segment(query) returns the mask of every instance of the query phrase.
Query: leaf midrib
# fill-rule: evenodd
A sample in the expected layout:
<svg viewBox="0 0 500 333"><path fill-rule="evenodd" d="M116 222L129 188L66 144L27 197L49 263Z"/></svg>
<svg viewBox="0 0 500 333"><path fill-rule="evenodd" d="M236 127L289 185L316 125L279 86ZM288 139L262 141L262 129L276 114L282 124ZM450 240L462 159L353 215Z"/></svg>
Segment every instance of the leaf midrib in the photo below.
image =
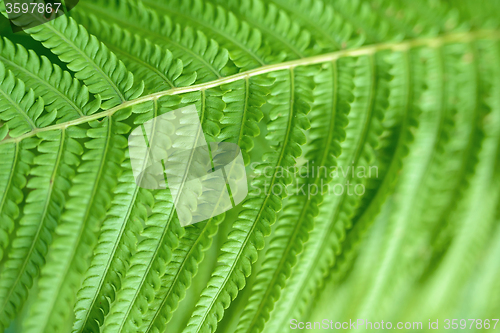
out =
<svg viewBox="0 0 500 333"><path fill-rule="evenodd" d="M54 125L35 129L27 133L15 138L3 139L0 144L3 144L22 140L35 135L40 132L53 130L85 123L112 115L122 109L165 96L171 96L200 90L213 88L221 85L264 74L290 68L317 64L331 61L345 57L358 57L363 55L367 55L387 50L396 52L403 51L408 49L426 46L434 48L446 43L459 42L468 42L478 39L487 39L496 40L500 39L500 30L478 30L473 32L457 33L446 34L437 37L413 39L400 42L394 42L374 44L353 49L343 50L325 54L286 62L278 64L269 65L218 79L208 82L185 87L179 87L143 96L133 100L127 101L108 110Z"/></svg>

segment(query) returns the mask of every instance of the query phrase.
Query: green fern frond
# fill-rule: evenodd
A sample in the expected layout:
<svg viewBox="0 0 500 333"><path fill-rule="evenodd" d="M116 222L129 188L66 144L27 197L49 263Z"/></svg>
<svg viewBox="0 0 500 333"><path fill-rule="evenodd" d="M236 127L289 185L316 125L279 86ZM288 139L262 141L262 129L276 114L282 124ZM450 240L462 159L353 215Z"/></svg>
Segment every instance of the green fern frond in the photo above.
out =
<svg viewBox="0 0 500 333"><path fill-rule="evenodd" d="M67 63L68 68L76 73L75 77L85 83L91 93L100 95L103 101L101 108L105 110L124 102L138 97L143 93L144 83L135 84L133 74L127 70L122 61L117 58L107 47L94 36L89 34L83 27L67 16L63 16L55 20L29 29L30 35L48 48L64 62Z"/></svg>
<svg viewBox="0 0 500 333"><path fill-rule="evenodd" d="M100 100L98 95L95 100L90 101L88 88L72 77L70 73L62 70L59 66L52 64L48 58L44 56L40 57L32 50L27 50L20 44L14 45L7 37L0 41L0 61L19 78L31 86L36 94L44 99L47 112L57 112L58 122L64 122L72 120L85 115L89 115L95 113L100 107Z"/></svg>
<svg viewBox="0 0 500 333"><path fill-rule="evenodd" d="M107 217L102 226L100 237L94 253L94 257L78 294L78 300L75 306L76 320L73 328L75 332L86 331L98 331L104 320L104 316L109 312L109 307L115 299L116 290L120 288L123 275L125 275L132 251L135 251L135 242L137 242L137 236L142 230L142 225L148 216L148 209L153 206L154 201L152 193L137 186L129 165L124 163L124 172L119 180L119 184L115 192L116 194Z"/></svg>
<svg viewBox="0 0 500 333"><path fill-rule="evenodd" d="M70 187L69 179L73 177L75 173L74 169L79 163L78 155L82 154L82 147L63 131L46 132L39 134L40 142L37 149L40 154L34 158L30 173L32 177L26 185L28 189L34 189L27 197L16 239L9 253L9 257L1 274L2 278L0 287L2 291L0 297L2 301L1 311L5 313L13 313L16 307L21 306L26 296L25 290L30 290L33 281L44 264L44 258L52 241L52 235L60 217L66 194ZM52 202L60 203L55 206Z"/></svg>
<svg viewBox="0 0 500 333"><path fill-rule="evenodd" d="M128 131L128 127L119 122L119 116L112 119L107 118L100 122L90 123L91 129L74 128L75 137L89 137L84 146L87 150L82 156L82 161L72 182L72 186L62 214L61 221L55 231L57 237L50 252L38 283L38 299L31 307L31 312L26 321L26 330L30 332L48 332L63 329L72 312L72 305L81 282L83 273L88 269L90 257L97 238L97 234L112 198L110 194L116 186L115 174L120 174L120 165L125 157L122 150L126 145L126 139L120 134ZM73 296L68 299L68 294Z"/></svg>
<svg viewBox="0 0 500 333"><path fill-rule="evenodd" d="M5 254L5 250L11 242L16 228L16 221L20 213L19 204L23 201L24 197L23 190L27 182L26 177L30 169L29 165L33 162L34 154L28 148L33 143L28 140L21 143L15 143L0 145L0 149L2 153L3 158L1 162L2 166L0 169L2 182L1 183L2 195L0 203L0 217L2 222L0 226L0 261L3 261ZM9 127L5 124L2 129Z"/></svg>
<svg viewBox="0 0 500 333"><path fill-rule="evenodd" d="M253 286L255 290L243 314L238 327L239 331L258 332L262 330L263 324L269 316L274 302L279 299L280 290L284 285L296 260L296 256L302 251L302 245L306 241L314 219L318 212L318 207L322 202L325 189L332 179L331 169L336 166L336 159L341 153L340 143L345 139L345 132L344 128L347 124L347 115L350 109L349 103L352 98L350 91L340 91L340 82L345 83L348 79L343 71L339 72L337 60L329 64L325 64L323 72L315 78L317 88L314 93L315 99L311 115L311 124L310 137L312 146L306 156L313 163L307 167L313 178L306 180L300 179L300 170L297 176L295 189L297 193L291 198L283 210L287 214L280 218L280 224L277 228L270 243L263 266L257 275L257 280ZM333 91L332 96L327 95Z"/></svg>
<svg viewBox="0 0 500 333"><path fill-rule="evenodd" d="M32 89L26 90L24 82L16 78L10 70L6 70L4 65L0 62L0 93L2 100L0 103L0 119L9 126L9 137L17 137L41 127L48 126L56 117L56 110L42 115L44 110L44 101L41 97L35 100L35 94Z"/></svg>
<svg viewBox="0 0 500 333"><path fill-rule="evenodd" d="M141 235L142 240L137 244L137 252L131 259L130 268L123 282L122 288L118 293L116 302L112 305L109 316L104 322L104 330L128 331L133 332L142 326L142 315L146 313L149 303L153 301L155 291L160 288L162 275L171 258L171 251L177 247L178 238L182 232L175 217L172 200L169 193L165 190L155 196L156 203L152 215L146 223L146 227ZM167 223L162 222L164 213L168 216Z"/></svg>
<svg viewBox="0 0 500 333"><path fill-rule="evenodd" d="M498 203L500 51L497 3L489 0L474 6L470 0L413 2L409 0L282 0L82 1L68 13L28 29L24 13L7 13L9 5L0 0L0 12L28 34L11 32L7 19L0 20L0 245L0 330L8 332L128 332L267 333L293 330L292 317L300 321L384 317L405 320L494 316L499 307L485 296L496 291L494 255L498 250ZM240 204L234 202L234 185L225 184L234 207L229 211L185 228L179 223L192 216L170 187L158 189L141 188L143 175L137 177L127 136L147 122L161 133L171 130L156 121L180 108L195 106L199 118L182 123L173 131L181 138L164 144L179 148L195 139L236 144L240 148L249 181L249 194ZM174 162L177 156L169 153L162 168L185 187L186 170ZM213 187L195 191L188 185L184 194L190 206L207 205L199 194L213 194ZM193 149L189 160L198 163ZM295 170L308 170L307 178ZM224 192L212 212L217 211Z"/></svg>
<svg viewBox="0 0 500 333"><path fill-rule="evenodd" d="M228 50L230 58L237 67L242 71L249 70L267 64L280 62L284 55L281 50L274 50L267 45L263 40L264 38L261 31L253 27L246 22L237 18L235 14L218 5L213 4L207 1L194 0L192 1L172 1L167 4L160 2L146 1L144 2L161 13L170 12L169 18L182 25L186 24L186 17L192 25L204 31L212 38L220 40L221 45Z"/></svg>
<svg viewBox="0 0 500 333"><path fill-rule="evenodd" d="M252 25L256 27L260 30L267 36L270 47L274 49L284 49L287 60L295 59L304 57L306 54L305 52L312 42L311 35L309 31L302 30L300 26L284 11L280 9L273 4L258 0L246 0L238 2L232 1L224 4L234 10L238 17L247 21Z"/></svg>
<svg viewBox="0 0 500 333"><path fill-rule="evenodd" d="M142 2L138 2L134 0L127 0L127 1L116 3L104 2L100 3L102 7L86 2L81 4L81 8L86 8L102 20L111 21L122 26L128 26L144 38L153 39L156 44L165 47L171 51L175 58L181 59L186 66L186 72L191 73L196 72L198 79L202 82L209 81L226 75L228 63L228 53L226 49L221 49L216 41L208 39L202 31L195 30L190 27L183 29L178 25L175 25L169 17L157 14L156 12L146 7ZM106 10L101 7L108 8Z"/></svg>
<svg viewBox="0 0 500 333"><path fill-rule="evenodd" d="M362 45L365 39L364 35L359 34L351 23L330 5L321 1L315 1L307 0L286 2L278 0L273 2L283 10L289 12L292 19L301 23L302 29L307 29L317 44L313 49L315 53L331 52L339 49L355 47Z"/></svg>
<svg viewBox="0 0 500 333"><path fill-rule="evenodd" d="M278 304L278 308L273 314L269 328L285 325L281 320L291 317L291 312L296 310L303 311L304 304L309 301L311 290L310 284L318 288L325 273L334 262L341 248L339 243L344 237L346 230L350 228L349 221L360 199L365 197L354 196L348 191L353 191L365 179L358 179L354 174L358 172L359 167L368 169L368 162L373 156L372 149L377 147L378 137L381 133L379 128L382 114L387 102L386 78L381 76L379 82L371 80L372 84L367 86L358 84L362 82L370 82L366 78L361 81L360 76L373 77L373 71L388 66L379 60L380 65L376 65L375 59L367 59L359 58L353 70L344 70L338 74L337 82L350 83L354 86L354 102L349 95L351 91L339 91L339 103L349 110L350 103L349 125L346 129L346 140L341 144L342 152L336 166L340 169L331 187L325 195L325 201L319 210L317 220L327 220L314 228L320 233L315 235L315 239L319 239L319 245L310 243L316 257L311 257L310 250L306 249L304 256L308 260L295 268L293 277L290 287L285 287L283 305ZM361 129L365 132L355 134L351 131ZM336 188L340 185L343 190L337 194ZM344 63L342 67L349 67L349 63ZM363 127L356 123L363 121ZM352 142L353 137L360 141ZM291 303L289 297L295 297ZM286 295L293 292L294 296ZM316 173L321 169L317 168ZM332 169L327 168L328 172Z"/></svg>
<svg viewBox="0 0 500 333"><path fill-rule="evenodd" d="M98 19L95 15L84 13L80 11L76 13L79 20L92 29L91 31L113 51L121 57L128 68L134 72L136 77L144 81L147 85L146 92L155 92L167 90L174 87L181 86L187 86L196 82L197 72L185 73L185 67L180 59L174 59L172 53L168 50L163 50L159 45L151 43L148 39L141 38L137 34L133 35L127 30L122 29L115 24L111 26L105 22Z"/></svg>
<svg viewBox="0 0 500 333"><path fill-rule="evenodd" d="M198 265L203 258L205 252L211 244L211 239L217 231L217 227L223 220L224 216L221 215L211 219L202 225L197 224L186 230L186 234L180 239L180 243L178 248L174 250L172 259L167 267L166 272L162 280L162 286L167 286L159 291L154 302L143 319L143 325L140 330L146 332L155 331L163 331L165 328L177 306L177 303L181 301L190 285L192 279L195 275L198 269Z"/></svg>
<svg viewBox="0 0 500 333"><path fill-rule="evenodd" d="M220 266L216 268L204 292L185 331L190 332L213 332L225 309L236 296L238 292L245 284L246 277L250 274L252 265L256 259L257 250L263 248L263 237L269 234L269 228L274 222L276 218L276 212L281 209L281 199L286 195L282 189L292 180L275 177L278 169L274 169L271 181L266 188L264 198L259 197L261 185L264 185L265 177L261 175L255 179L252 185L256 189L243 204L244 209L235 223L226 243L222 246L222 253L219 257ZM268 102L273 106L268 117L272 119L268 126L269 133L266 139L272 142L283 142L277 147L280 152L278 156L269 155L265 157L267 163L260 165L264 168L269 165L272 169L294 165L294 159L300 155L300 145L305 143L305 137L301 129L306 129L310 126L305 116L308 112L313 88L310 77L315 71L310 69L304 70L299 68L275 73L271 75L276 79ZM271 190L276 184L283 192L276 196Z"/></svg>

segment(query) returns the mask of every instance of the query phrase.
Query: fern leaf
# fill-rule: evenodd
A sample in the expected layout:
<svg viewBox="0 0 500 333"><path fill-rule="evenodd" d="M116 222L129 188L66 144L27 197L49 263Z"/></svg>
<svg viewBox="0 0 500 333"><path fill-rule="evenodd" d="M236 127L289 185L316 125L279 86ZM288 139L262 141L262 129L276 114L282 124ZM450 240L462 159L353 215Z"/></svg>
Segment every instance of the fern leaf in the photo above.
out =
<svg viewBox="0 0 500 333"><path fill-rule="evenodd" d="M4 37L0 42L0 61L20 79L32 87L36 95L44 99L45 103L45 107L48 112L57 112L58 123L72 120L82 116L92 114L98 110L100 106L100 98L90 101L88 88L72 77L70 73L62 70L59 66L51 64L46 56L39 57L33 50L27 50L20 44L14 45L11 41Z"/></svg>
<svg viewBox="0 0 500 333"><path fill-rule="evenodd" d="M269 38L268 43L272 49L284 49L287 60L295 59L304 57L312 42L310 32L302 30L298 24L284 11L272 4L259 0L245 0L240 2L234 1L221 3L234 11L240 20L245 20L258 29L263 32L263 35Z"/></svg>
<svg viewBox="0 0 500 333"><path fill-rule="evenodd" d="M164 50L158 45L151 42L116 25L110 25L103 21L98 19L95 15L84 13L79 11L77 16L80 23L90 27L97 37L102 41L115 53L121 57L126 65L134 74L136 78L145 82L146 86L146 92L153 92L164 91L174 87L188 86L196 82L197 76L196 72L189 73L185 73L185 67L181 59L174 59L172 53L168 50Z"/></svg>
<svg viewBox="0 0 500 333"><path fill-rule="evenodd" d="M56 54L63 62L67 63L68 68L76 73L76 78L83 80L91 93L100 95L103 101L101 108L105 110L124 102L139 97L142 93L144 86L143 81L139 85L135 85L133 74L129 72L121 61L105 46L95 36L88 34L85 28L66 16L62 16L57 19L36 27L29 29L30 35Z"/></svg>
<svg viewBox="0 0 500 333"><path fill-rule="evenodd" d="M497 289L491 279L497 267L490 267L497 226L499 134L499 25L495 18L500 6L489 0L475 7L466 0L413 2L409 0L271 0L107 1L80 2L71 12L27 30L28 35L7 33L8 20L0 22L0 74L0 218L0 330L35 332L136 332L183 331L187 333L286 331L290 317L313 322L327 310L335 318L414 318L420 316L450 318L480 303L483 314L495 312L495 304L461 290L486 291L478 282ZM174 131L186 140L205 136L206 142L231 142L240 146L245 164L256 173L248 198L231 212L182 229L176 214L186 214L167 190L141 190L132 172L126 137L133 128L181 107L196 105L203 128L193 134L180 125ZM6 15L9 5L0 0L0 13L21 26L24 13ZM308 178L282 171L307 164ZM287 192L293 179L307 192L292 196ZM180 175L184 174L175 163L165 163L165 169ZM189 204L200 204L199 193L192 191ZM215 235L217 239L207 259L203 257ZM359 177L358 168L370 171Z"/></svg>
<svg viewBox="0 0 500 333"><path fill-rule="evenodd" d="M424 291L429 292L423 299L420 304L425 307L423 313L435 312L446 313L450 306L445 305L444 299L458 300L457 290L461 290L470 274L474 274L476 266L482 255L479 244L484 244L497 219L497 207L499 196L498 176L493 173L500 155L498 125L485 128L485 138L481 150L476 173L471 181L470 187L464 196L464 200L454 216L461 217L461 224L458 228L456 237L437 272L424 287ZM496 107L492 120L494 124L498 124L500 112ZM468 195L475 198L472 200L467 200ZM477 219L479 213L481 218ZM457 261L461 265L456 265Z"/></svg>
<svg viewBox="0 0 500 333"><path fill-rule="evenodd" d="M302 29L307 29L310 33L316 44L312 49L314 53L329 52L345 48L353 48L362 45L365 39L364 35L359 33L354 26L328 4L321 1L307 0L303 0L284 2L286 1L276 0L274 3L283 10L288 11L292 19L300 22Z"/></svg>
<svg viewBox="0 0 500 333"><path fill-rule="evenodd" d="M260 198L254 193L243 203L244 211L239 214L239 220L235 223L226 243L222 247L222 253L218 260L220 264L215 270L207 287L203 292L185 332L213 332L217 326L224 310L236 296L239 290L244 286L246 278L250 273L252 263L256 260L257 250L263 247L263 237L269 234L269 226L274 222L276 213L281 207L281 196L272 193L268 188L264 198ZM307 80L312 71L298 68L294 71L275 73L276 81L272 90L277 95L272 95L269 101L274 107L270 115L273 120L268 126L269 131L268 140L279 143L280 151L279 156L267 156L267 163L262 166L278 167L291 165L301 152L299 145L305 143L305 137L300 129L310 126L305 115L309 111L308 94L312 89ZM276 184L281 187L291 180L276 178L276 169L270 184L270 189ZM265 177L261 176L254 184L261 184L265 183ZM290 93L284 93L288 87Z"/></svg>
<svg viewBox="0 0 500 333"><path fill-rule="evenodd" d="M377 138L380 134L380 122L384 109L387 105L386 80L382 74L379 79L375 80L374 71L384 71L384 65L380 60L376 61L375 55L358 59L355 72L349 71L349 62L344 70L342 82L354 81L356 87L354 91L355 99L351 106L349 117L349 124L346 130L346 139L341 146L343 152L337 161L341 171L338 175L334 175L334 183L343 185L343 191L339 194L335 192L336 186L326 195L324 204L320 207L318 220L328 220L315 227L314 236L319 232L324 240L333 241L329 244L320 244L321 254L328 258L326 263L331 263L330 257L339 252L337 240L342 238L349 226L349 219L359 201L359 195L347 195L349 190L344 187L348 184L354 188L359 184L363 184L364 180L353 176L350 168L368 167L373 155L371 151L377 144ZM294 303L289 303L290 292L294 293L294 297L305 291L303 286L297 289L295 275L304 276L301 272L317 272L312 267L310 271L303 270L303 262L295 269L290 288L287 284L284 293L284 301L278 304L278 309L273 314L272 320L268 327L279 327L276 325L285 324L280 320L288 320L289 311L302 304L297 298ZM310 259L307 265L314 265L318 263L319 258ZM314 243L306 247L318 249ZM309 256L310 250L306 249L305 256ZM359 84L362 82L371 82L370 85ZM344 97L345 103L350 100ZM327 229L315 230L322 227Z"/></svg>
<svg viewBox="0 0 500 333"><path fill-rule="evenodd" d="M430 2L424 5L405 0L391 3L390 7L387 6L388 4L387 0L383 0L378 3L370 6L372 10L379 20L387 22L384 24L389 27L389 31L391 35L402 34L407 38L412 38L418 35L425 36L435 36L451 30L451 29L464 30L468 29L464 23L464 17L461 17L456 9L457 6L450 6L450 4L445 2L441 2L430 5ZM383 8L390 8L388 11Z"/></svg>
<svg viewBox="0 0 500 333"><path fill-rule="evenodd" d="M487 71L481 64L484 60L494 56L487 46L482 42L476 42L452 49L453 61L453 75L457 77L457 85L452 89L458 92L456 98L460 101L456 107L457 116L463 114L463 117L458 116L456 120L456 130L460 135L453 135L449 146L462 148L447 149L441 162L455 160L454 167L443 165L433 169L429 186L435 187L435 191L431 191L426 197L424 204L429 206L429 210L422 217L426 224L433 226L432 244L441 249L440 253L436 251L435 255L431 262L437 259L447 246L448 231L454 224L449 215L449 211L454 211L463 194L469 185L469 181L479 160L477 155L481 150L484 134L483 122L493 108L488 97L488 92L492 90L493 83L481 73ZM436 198L438 194L448 197L447 201L442 200L444 208L437 206ZM459 61L465 54L469 56L466 61ZM437 223L438 218L445 223ZM462 152L458 155L457 150Z"/></svg>
<svg viewBox="0 0 500 333"><path fill-rule="evenodd" d="M135 331L142 326L142 318L147 312L150 303L154 301L155 294L160 287L160 281L172 256L172 251L178 246L178 237L184 232L180 228L176 214L173 207L174 201L169 192L161 190L157 195L160 202L154 205L152 216L146 222L146 227L141 235L142 240L137 244L137 252L131 259L131 263L122 287L117 296L117 300L113 305L110 311L110 315L104 322L104 330L111 331L116 330ZM201 121L205 129L205 134L211 137L216 136L219 131L218 126L210 126L221 117L217 116L224 107L224 103L217 96L210 92L202 91L188 94L182 98L188 103L193 103L195 98L198 105ZM161 107L164 100L157 101ZM162 220L167 213L166 223Z"/></svg>
<svg viewBox="0 0 500 333"><path fill-rule="evenodd" d="M82 276L89 264L89 258L96 240L97 233L111 201L111 194L116 185L115 175L120 173L120 165L124 157L122 150L126 145L126 139L120 134L128 131L128 127L119 122L120 117L113 119L106 118L101 122L91 123L92 128L87 131L73 126L74 135L80 137L90 137L85 146L88 150L82 155L82 162L78 169L78 173L72 180L72 187L61 218L61 222L56 229L56 238L46 264L41 274L37 301L31 307L32 311L26 322L26 332L49 332L62 330L68 318L72 312L72 305L77 291L81 283Z"/></svg>
<svg viewBox="0 0 500 333"><path fill-rule="evenodd" d="M337 261L337 269L341 273L349 268L345 264L351 263L351 258L357 253L354 248L359 244L359 240L377 215L382 205L392 190L397 179L413 138L412 129L417 125L421 107L419 103L424 91L424 79L422 74L426 68L420 65L420 55L418 51L407 51L391 55L388 59L391 66L391 74L394 78L390 84L390 88L393 92L390 97L390 107L387 118L384 122L385 132L381 141L381 149L379 150L380 162L378 170L379 178L373 179L367 184L368 192L360 206L357 213L353 218L353 228L348 234L342 245L343 249L342 253L335 261L333 258L328 261L333 262ZM322 270L327 270L326 265Z"/></svg>
<svg viewBox="0 0 500 333"><path fill-rule="evenodd" d="M179 247L173 252L171 261L168 266L162 279L162 287L157 294L155 300L150 307L147 313L143 317L141 331L147 332L164 330L166 325L170 319L178 304L182 299L191 283L191 279L195 276L198 269L199 264L203 258L205 252L211 244L211 239L217 231L218 225L223 221L224 215L220 215L211 219L202 225L197 224L186 230L186 234L180 239Z"/></svg>
<svg viewBox="0 0 500 333"><path fill-rule="evenodd" d="M31 168L30 174L34 177L28 181L27 188L34 189L27 197L16 239L9 253L9 258L1 275L0 293L1 305L0 310L3 314L2 324L4 328L8 322L5 318L12 319L9 314L14 313L16 308L22 306L26 296L25 290L29 290L40 269L44 263L43 259L52 240L52 234L56 226L61 213L61 209L64 204L65 193L69 188L68 179L74 175L74 167L79 161L77 157L82 151L81 146L74 140L65 136L65 130L53 132L46 132L39 135L42 140L38 146L39 155L35 157L33 162L35 166Z"/></svg>
<svg viewBox="0 0 500 333"><path fill-rule="evenodd" d="M4 121L9 127L9 136L15 138L41 127L47 126L56 118L56 111L42 115L44 110L44 102L42 98L38 98L35 102L35 93L31 88L26 92L25 83L19 79L16 79L14 75L10 70L6 70L4 65L0 62L0 96L2 96L2 100L0 103L0 120Z"/></svg>
<svg viewBox="0 0 500 333"><path fill-rule="evenodd" d="M0 225L0 262L4 257L4 252L12 240L16 226L15 222L18 218L20 214L19 204L23 201L24 197L23 191L27 182L26 177L30 169L29 165L33 162L34 155L28 148L33 145L32 140L26 140L20 143L16 142L13 143L0 145L0 150L3 157L0 163L1 186L0 191L2 194L0 202L0 218L2 222ZM5 124L2 128L8 128Z"/></svg>
<svg viewBox="0 0 500 333"><path fill-rule="evenodd" d="M172 52L174 58L179 59L185 64L187 73L197 73L197 77L200 82L206 82L224 76L233 72L229 67L228 62L228 53L226 49L221 49L217 43L213 40L208 39L203 32L195 30L190 27L183 29L178 25L174 25L172 21L166 16L161 16L148 8L141 2L133 0L128 0L118 3L100 2L101 7L87 2L84 2L79 6L93 12L100 19L114 22L120 26L128 26L141 36L149 39L153 39L155 43L168 49ZM105 11L102 7L108 7ZM89 25L87 29L93 29Z"/></svg>
<svg viewBox="0 0 500 333"><path fill-rule="evenodd" d="M121 289L121 285L127 273L129 263L136 250L137 237L143 232L142 224L147 220L148 212L154 205L153 192L142 189L137 185L138 181L133 177L129 158L122 165L126 172L120 178L116 192L121 195L116 196L106 219L103 223L101 236L96 247L93 260L79 293L77 303L75 307L76 321L73 328L74 332L97 331L104 323L104 318L109 312L111 306L116 298L116 292ZM159 110L157 100L132 107L131 112L136 113L141 113L145 110L151 111L151 116L154 120L158 115Z"/></svg>
<svg viewBox="0 0 500 333"><path fill-rule="evenodd" d="M269 87L273 84L273 80L267 77L256 77L254 78L248 78L231 84L223 85L222 89L226 91L222 97L226 105L223 116L220 121L221 127L220 134L216 137L220 140L234 142L240 147L246 165L250 164L250 158L249 154L254 146L253 138L260 134L260 130L258 124L264 116L260 108L265 104L267 95L270 93Z"/></svg>
<svg viewBox="0 0 500 333"><path fill-rule="evenodd" d="M408 205L403 202L396 207L396 211L402 219L406 215L406 221L416 221L413 225L424 225L433 226L433 222L438 221L431 215L448 216L453 210L454 203L445 201L452 196L443 194L450 191L459 195L462 188L467 187L467 173L472 171L477 160L475 156L476 151L480 149L482 139L480 134L481 129L478 125L481 121L476 120L483 112L477 90L478 81L477 68L472 61L469 65L461 60L467 45L456 46L450 45L437 50L436 63L441 70L441 76L456 78L451 81L458 85L463 85L463 89L448 83L440 83L443 89L440 97L444 114L436 131L436 138L433 147L428 156L426 172L421 174L413 172L412 179L418 175L422 186L415 187L411 190L404 187L405 183L402 179L400 190L414 197L411 207L419 207L428 202L433 202L441 198L441 205L428 204L428 215L413 211ZM367 300L366 306L372 301L371 297L382 290L389 295L402 284L403 278L411 279L407 275L393 274L391 287L377 284ZM408 254L413 253L417 242L407 241L405 245ZM383 277L393 264L387 261L384 266L384 270L380 273ZM416 265L407 274L419 274L421 268ZM464 98L460 104L465 107L458 107L451 101ZM428 238L416 227L411 237L421 232L423 238ZM388 255L386 260L401 260L395 255ZM468 77L467 81L461 81L458 77ZM401 220L395 219L395 225L400 225ZM425 155L421 154L419 158L419 164ZM401 245L387 241L397 247ZM405 230L411 231L413 227L409 227ZM441 221L447 221L445 216ZM438 192L443 196L437 197ZM465 121L461 121L463 116ZM433 189L428 191L423 189Z"/></svg>
<svg viewBox="0 0 500 333"><path fill-rule="evenodd" d="M137 252L131 259L130 268L115 301L110 310L110 315L104 320L104 331L133 331L140 327L142 314L148 310L148 303L154 301L154 293L160 286L160 275L165 269L165 265L170 261L172 248L177 246L177 239L182 232L179 226L175 226L178 222L174 217L173 203L170 195L166 190L155 195L156 203L152 215L146 223L146 227L141 235L142 240L137 244ZM165 224L163 214L168 214Z"/></svg>
<svg viewBox="0 0 500 333"><path fill-rule="evenodd" d="M154 201L152 195L149 191L140 189L137 185L129 165L125 162L123 166L124 172L120 178L115 197L107 217L102 226L99 240L95 250L92 262L87 272L86 277L78 293L78 300L75 306L76 320L73 329L76 332L98 331L100 325L102 325L110 307L115 298L115 289L120 289L121 280L137 240L136 236L142 229L142 224L147 218L147 208L152 207Z"/></svg>
<svg viewBox="0 0 500 333"><path fill-rule="evenodd" d="M257 123L262 119L262 114L258 108L265 103L265 97L269 92L266 87L273 83L268 79L264 78L247 79L223 86L221 90L226 91L222 97L226 105L223 116L220 120L221 130L217 136L218 140L235 141L241 149L245 160L248 164L248 153L253 147L253 138L259 134ZM212 236L216 226L221 222L221 218L216 218L208 221L202 231L194 229L201 234L193 234L188 230L187 235L180 239L181 245L174 252L174 258L172 262L175 268L175 277L167 276L169 287L165 294L161 293L157 296L161 301L156 310L146 316L148 320L143 323L149 323L146 330L148 331L154 328L163 329L165 324L169 321L171 315L180 299L173 296L184 294L191 278L197 269L197 265L192 267L188 264L193 255L196 263L200 261L209 241ZM193 235L198 235L195 244L188 251L187 246L195 241ZM187 252L189 255L182 259L175 255ZM235 121L236 116L241 119ZM163 323L159 318L164 318Z"/></svg>
<svg viewBox="0 0 500 333"><path fill-rule="evenodd" d="M364 37L367 43L375 43L384 40L392 40L392 38L399 40L401 39L401 30L396 30L400 35L395 36L390 33L392 26L385 20L381 20L379 16L374 12L368 2L362 1L351 2L342 0L343 1L328 1L332 6L335 11L338 11L339 15L345 18L345 20L357 28Z"/></svg>
<svg viewBox="0 0 500 333"><path fill-rule="evenodd" d="M194 26L206 32L208 36L212 38L228 50L230 58L239 69L241 71L249 70L270 63L276 63L284 59L284 53L280 50L273 50L263 40L262 32L236 17L234 13L225 9L221 6L215 5L206 1L195 0L191 1L179 1L161 2L145 1L143 2L160 12L168 12L170 18L181 25L186 24L186 17L191 26Z"/></svg>
<svg viewBox="0 0 500 333"><path fill-rule="evenodd" d="M305 186L304 194L299 190L288 202L282 211L287 212L279 220L279 224L270 242L262 268L257 275L252 294L239 322L237 331L257 332L261 331L270 311L273 307L273 302L279 298L280 290L284 285L285 280L289 277L290 269L294 265L296 256L301 252L303 243L307 240L308 234L313 226L313 220L323 199L323 190L331 180L332 174L329 170L336 165L336 157L340 155L340 142L344 140L345 134L344 128L347 124L347 116L350 108L351 94L340 90L339 82L345 82L345 73L338 71L337 61L331 64L325 65L322 72L316 76L316 85L322 88L315 90L314 102L311 113L311 121L312 127L310 136L312 140L310 149L307 155L308 160L313 161L309 171L313 175L311 179L296 179L296 187L301 189ZM330 91L334 91L333 95L329 96Z"/></svg>

